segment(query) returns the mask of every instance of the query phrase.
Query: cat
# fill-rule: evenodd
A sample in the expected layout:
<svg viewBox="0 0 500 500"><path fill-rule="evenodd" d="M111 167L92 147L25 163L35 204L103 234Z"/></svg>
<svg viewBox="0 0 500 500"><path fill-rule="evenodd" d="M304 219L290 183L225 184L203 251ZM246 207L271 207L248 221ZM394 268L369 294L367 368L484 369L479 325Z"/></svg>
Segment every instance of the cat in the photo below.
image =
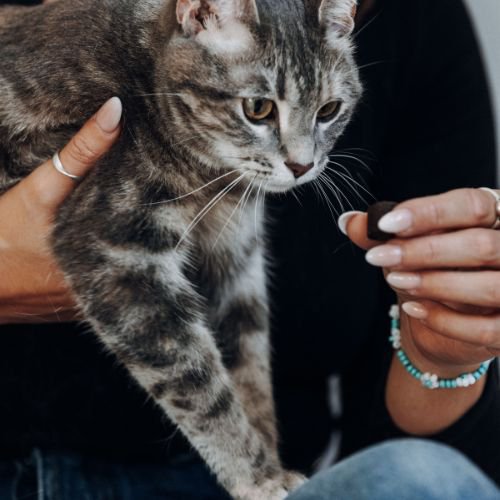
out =
<svg viewBox="0 0 500 500"><path fill-rule="evenodd" d="M270 351L261 193L284 192L315 179L325 167L328 155L350 119L362 92L352 44L356 0L61 0L40 7L0 7L0 181L6 190L63 146L90 115L110 96L120 96L124 106L123 132L115 148L101 160L59 210L52 239L54 251L84 315L107 350L111 351L189 440L233 498L245 500L280 500L305 480L301 475L283 470L277 452L277 435L270 378Z"/></svg>

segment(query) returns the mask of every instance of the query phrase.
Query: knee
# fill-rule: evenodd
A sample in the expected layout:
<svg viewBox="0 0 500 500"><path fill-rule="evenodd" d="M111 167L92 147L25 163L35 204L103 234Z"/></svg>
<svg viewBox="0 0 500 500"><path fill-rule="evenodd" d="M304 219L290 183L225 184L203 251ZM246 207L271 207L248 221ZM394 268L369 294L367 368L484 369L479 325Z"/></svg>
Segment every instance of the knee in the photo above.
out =
<svg viewBox="0 0 500 500"><path fill-rule="evenodd" d="M400 439L386 442L369 448L346 459L331 469L313 478L309 484L290 497L290 500L301 500L335 498L339 500L379 500L391 498L405 499L440 499L459 500L467 498L499 499L500 495L489 479L460 453L447 446L430 441L415 439Z"/></svg>

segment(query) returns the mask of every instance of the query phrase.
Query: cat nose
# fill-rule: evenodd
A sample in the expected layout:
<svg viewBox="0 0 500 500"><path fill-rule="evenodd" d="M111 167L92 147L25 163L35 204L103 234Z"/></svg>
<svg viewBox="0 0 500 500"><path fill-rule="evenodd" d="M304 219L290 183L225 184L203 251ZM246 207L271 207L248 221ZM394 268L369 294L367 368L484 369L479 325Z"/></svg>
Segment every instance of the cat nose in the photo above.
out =
<svg viewBox="0 0 500 500"><path fill-rule="evenodd" d="M293 173L295 178L299 178L301 177L313 168L314 164L315 163L310 163L306 165L301 164L288 161L286 161L285 164L292 172Z"/></svg>

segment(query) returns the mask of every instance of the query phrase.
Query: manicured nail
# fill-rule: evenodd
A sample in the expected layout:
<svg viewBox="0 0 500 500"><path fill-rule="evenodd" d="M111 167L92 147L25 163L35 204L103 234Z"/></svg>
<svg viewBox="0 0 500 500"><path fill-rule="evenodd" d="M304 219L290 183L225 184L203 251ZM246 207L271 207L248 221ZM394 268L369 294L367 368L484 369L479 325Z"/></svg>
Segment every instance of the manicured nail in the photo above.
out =
<svg viewBox="0 0 500 500"><path fill-rule="evenodd" d="M399 233L410 229L413 224L413 215L411 211L407 209L398 209L390 212L381 218L378 224L379 229L385 232L390 233Z"/></svg>
<svg viewBox="0 0 500 500"><path fill-rule="evenodd" d="M418 288L421 284L421 278L418 274L412 273L406 273L392 272L387 275L386 279L389 284L394 287L403 290L412 290Z"/></svg>
<svg viewBox="0 0 500 500"><path fill-rule="evenodd" d="M427 318L428 314L427 309L418 302L407 302L402 305L402 308L407 315L413 318L421 320Z"/></svg>
<svg viewBox="0 0 500 500"><path fill-rule="evenodd" d="M364 213L360 211L348 211L350 212L346 212L339 217L338 222L338 226L340 230L343 234L347 236L347 226L351 218L357 215Z"/></svg>
<svg viewBox="0 0 500 500"><path fill-rule="evenodd" d="M104 132L109 133L114 132L118 127L121 119L122 113L122 105L121 100L117 97L112 97L100 108L96 115L96 121L98 125Z"/></svg>
<svg viewBox="0 0 500 500"><path fill-rule="evenodd" d="M402 259L402 251L400 247L392 245L384 245L373 248L366 255L366 259L368 263L375 266L384 267L388 267L397 265L401 263Z"/></svg>

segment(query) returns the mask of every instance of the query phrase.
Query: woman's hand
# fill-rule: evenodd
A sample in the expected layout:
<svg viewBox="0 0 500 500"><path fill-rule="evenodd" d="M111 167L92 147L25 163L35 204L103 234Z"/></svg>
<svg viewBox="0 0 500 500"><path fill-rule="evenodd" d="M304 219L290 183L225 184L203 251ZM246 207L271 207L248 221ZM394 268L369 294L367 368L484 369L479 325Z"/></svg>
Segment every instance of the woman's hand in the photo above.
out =
<svg viewBox="0 0 500 500"><path fill-rule="evenodd" d="M383 245L366 238L367 214L356 214L344 217L343 223L350 238L362 248L371 249L367 255L368 262L382 268L389 284L396 292L404 311L401 323L403 348L415 366L424 371L435 373L444 378L454 378L462 373L476 370L481 363L500 353L500 232L491 228L497 220L495 199L490 193L476 189L460 189L441 195L411 200L399 205L379 222L382 229L395 234L395 238ZM389 381L387 398L392 415L405 428L418 434L432 432L447 426L477 401L484 385L484 379L473 387L446 392L454 398L453 409L449 405L441 413L442 419L420 417L420 423L408 418L409 406L405 406L403 415L397 407L403 401L401 388L406 376L414 398L418 385L394 362L390 373L398 377ZM426 401L433 400L434 410L446 391L437 391L430 397L428 389L424 389ZM467 394L458 398L456 391ZM456 406L459 399L464 404Z"/></svg>
<svg viewBox="0 0 500 500"><path fill-rule="evenodd" d="M49 242L54 218L59 206L75 187L76 182L56 171L50 159L0 197L0 324L13 323L31 323L59 321L69 321L75 318L76 313L74 300L54 259ZM99 158L109 150L119 135L122 108L119 99L112 98L91 118L60 153L61 161L68 172L80 176L88 172Z"/></svg>

